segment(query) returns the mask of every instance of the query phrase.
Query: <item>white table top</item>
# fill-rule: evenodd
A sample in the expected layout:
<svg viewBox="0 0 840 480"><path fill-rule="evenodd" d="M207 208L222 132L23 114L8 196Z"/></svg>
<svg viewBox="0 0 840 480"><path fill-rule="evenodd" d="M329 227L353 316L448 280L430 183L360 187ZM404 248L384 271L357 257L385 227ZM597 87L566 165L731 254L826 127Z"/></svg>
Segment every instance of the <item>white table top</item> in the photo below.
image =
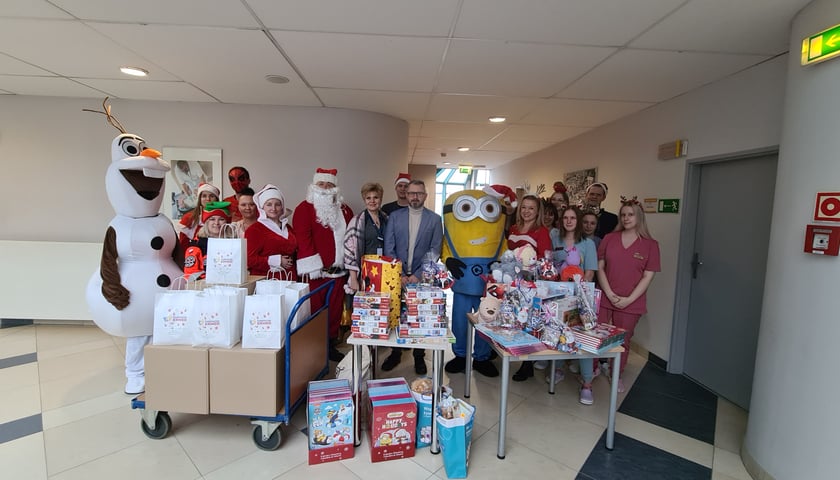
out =
<svg viewBox="0 0 840 480"><path fill-rule="evenodd" d="M355 345L382 346L386 347L419 348L433 350L446 350L456 341L450 330L447 337L432 337L398 338L396 330L392 330L388 339L375 339L355 337L351 334L346 340L346 344Z"/></svg>

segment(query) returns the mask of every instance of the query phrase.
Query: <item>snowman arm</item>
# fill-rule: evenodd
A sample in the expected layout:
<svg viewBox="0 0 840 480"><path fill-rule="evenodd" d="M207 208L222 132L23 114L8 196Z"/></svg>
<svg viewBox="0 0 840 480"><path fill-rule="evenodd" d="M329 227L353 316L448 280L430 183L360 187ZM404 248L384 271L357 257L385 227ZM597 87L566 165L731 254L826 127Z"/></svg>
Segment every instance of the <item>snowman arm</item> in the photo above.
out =
<svg viewBox="0 0 840 480"><path fill-rule="evenodd" d="M113 227L109 227L104 240L100 268L100 274L103 282L101 290L104 298L118 310L123 310L130 304L130 292L122 285L118 265L118 256L116 244L116 232Z"/></svg>

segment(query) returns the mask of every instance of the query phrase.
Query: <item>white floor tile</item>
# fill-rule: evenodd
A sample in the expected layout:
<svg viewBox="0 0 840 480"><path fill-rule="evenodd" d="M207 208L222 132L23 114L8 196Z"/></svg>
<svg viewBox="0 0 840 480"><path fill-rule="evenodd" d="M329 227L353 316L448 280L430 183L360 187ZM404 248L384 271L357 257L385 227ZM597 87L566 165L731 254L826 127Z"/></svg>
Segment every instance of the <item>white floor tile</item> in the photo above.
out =
<svg viewBox="0 0 840 480"><path fill-rule="evenodd" d="M746 430L748 417L748 413L736 405L722 398L718 398L715 431L715 446L734 453L739 454Z"/></svg>
<svg viewBox="0 0 840 480"><path fill-rule="evenodd" d="M42 409L46 411L58 408L110 394L124 391L125 383L124 366L112 366L105 370L94 372L84 372L51 381L41 382L41 397ZM126 405L130 397L126 396Z"/></svg>
<svg viewBox="0 0 840 480"><path fill-rule="evenodd" d="M81 343L75 343L60 347L39 351L38 357L39 361L44 361L77 353L109 347L116 347L112 339L108 338L103 338ZM121 352L119 356L124 357L124 352Z"/></svg>
<svg viewBox="0 0 840 480"><path fill-rule="evenodd" d="M4 336L0 337L0 358L7 358L36 352L36 339L35 330L26 328L18 327L4 329L0 331L8 330L13 332ZM20 328L20 331L15 331Z"/></svg>
<svg viewBox="0 0 840 480"><path fill-rule="evenodd" d="M617 413L616 428L617 432L647 444L707 467L712 469L714 458L714 446L709 444L624 414Z"/></svg>
<svg viewBox="0 0 840 480"><path fill-rule="evenodd" d="M0 424L41 413L40 396L39 385L29 385L6 391L0 395Z"/></svg>
<svg viewBox="0 0 840 480"><path fill-rule="evenodd" d="M559 479L574 479L577 473L575 469L561 463L554 457L541 454L510 438L506 441L505 458L500 460L497 456L498 450L498 431L492 430L474 440L471 446L468 473L469 478L499 478L522 479L544 478ZM442 468L437 474L441 478L448 478Z"/></svg>
<svg viewBox="0 0 840 480"><path fill-rule="evenodd" d="M312 480L358 480L362 478L356 475L341 462L337 461L316 465L309 466L306 462L300 464L288 471L276 477L275 480L297 480L301 479ZM230 480L240 480L242 479L230 477Z"/></svg>
<svg viewBox="0 0 840 480"><path fill-rule="evenodd" d="M355 458L341 461L344 466L360 478L366 479L379 479L388 480L396 478L408 480L424 480L434 473L423 466L417 460L417 456L424 457L422 463L434 465L434 460L426 458L432 456L428 448L420 449L415 452L415 457L372 463L370 456L370 443L367 435L365 435L360 446L356 448Z"/></svg>
<svg viewBox="0 0 840 480"><path fill-rule="evenodd" d="M114 367L124 367L125 361L114 345L110 344L102 348L87 350L56 357L44 359L39 358L39 373L41 382L48 382L84 373L96 373Z"/></svg>
<svg viewBox="0 0 840 480"><path fill-rule="evenodd" d="M5 443L0 443L0 465L2 465L2 477L9 479L30 479L34 480L47 479L47 472L45 459L44 434L40 432Z"/></svg>
<svg viewBox="0 0 840 480"><path fill-rule="evenodd" d="M308 440L307 436L295 430L284 430L284 436L283 441L279 449L275 451L267 451L257 450L204 475L205 480L222 480L226 479L239 480L263 480L272 479L287 472L296 467L307 463L307 456Z"/></svg>
<svg viewBox="0 0 840 480"><path fill-rule="evenodd" d="M35 325L24 325L22 326L12 327L0 329L0 341L5 337L22 333L27 332L34 334L35 329Z"/></svg>
<svg viewBox="0 0 840 480"><path fill-rule="evenodd" d="M202 475L212 472L258 450L252 439L252 427L248 417L220 415L209 415L202 420L188 426L182 427L173 422L174 434Z"/></svg>
<svg viewBox="0 0 840 480"><path fill-rule="evenodd" d="M130 397L121 392L115 392L105 395L58 408L42 412L43 428L46 430L70 423L118 408L124 408L130 404Z"/></svg>
<svg viewBox="0 0 840 480"><path fill-rule="evenodd" d="M50 477L50 480L107 480L111 479L132 480L175 480L200 478L199 473L177 441L173 437L160 440L147 439L116 452L88 462Z"/></svg>
<svg viewBox="0 0 840 480"><path fill-rule="evenodd" d="M713 471L730 476L738 480L752 480L752 478L746 470L740 457L738 454L718 448L714 448L714 464Z"/></svg>
<svg viewBox="0 0 840 480"><path fill-rule="evenodd" d="M37 325L37 340L39 352L46 352L53 349L62 349L72 345L81 344L93 341L101 340L110 338L110 336L96 326L78 325Z"/></svg>
<svg viewBox="0 0 840 480"><path fill-rule="evenodd" d="M34 362L6 368L0 368L0 393L28 386L37 386L39 382L38 367L37 363Z"/></svg>

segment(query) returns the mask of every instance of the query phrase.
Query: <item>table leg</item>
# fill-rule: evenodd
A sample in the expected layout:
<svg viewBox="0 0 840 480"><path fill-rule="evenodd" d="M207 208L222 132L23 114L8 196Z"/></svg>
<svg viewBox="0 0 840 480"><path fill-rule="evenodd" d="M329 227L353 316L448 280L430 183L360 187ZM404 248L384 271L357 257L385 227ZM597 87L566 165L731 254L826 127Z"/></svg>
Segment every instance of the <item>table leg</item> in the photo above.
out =
<svg viewBox="0 0 840 480"><path fill-rule="evenodd" d="M362 345L353 345L353 371L352 373L354 397L355 401L354 414L354 445L358 447L361 443L360 425L361 423L360 415L361 407L361 370L361 362L362 356L361 351Z"/></svg>
<svg viewBox="0 0 840 480"><path fill-rule="evenodd" d="M555 378L554 373L556 366L556 359L550 360L550 364L549 368L550 368L548 375L550 376L549 389L549 393L553 395L555 394Z"/></svg>
<svg viewBox="0 0 840 480"><path fill-rule="evenodd" d="M619 373L618 375L614 367L611 371L611 379L610 402L608 417L608 423L606 439L606 448L609 450L613 450L614 446L615 422L617 402ZM613 355L613 365L617 366L620 365L620 361L621 351Z"/></svg>
<svg viewBox="0 0 840 480"><path fill-rule="evenodd" d="M508 392L510 375L510 356L506 355L503 355L501 378L500 403L499 420L499 436L498 443L497 456L500 460L505 458L505 446L506 424Z"/></svg>
<svg viewBox="0 0 840 480"><path fill-rule="evenodd" d="M437 406L439 405L441 398L441 391L443 350L432 350L433 364L432 374L433 380L432 412L431 435L430 453L439 455L440 451L438 441L438 429L436 419L435 420Z"/></svg>
<svg viewBox="0 0 840 480"><path fill-rule="evenodd" d="M466 398L470 398L471 379L472 367L472 355L474 339L473 338L474 330L472 322L467 318L466 352L465 378L464 397Z"/></svg>

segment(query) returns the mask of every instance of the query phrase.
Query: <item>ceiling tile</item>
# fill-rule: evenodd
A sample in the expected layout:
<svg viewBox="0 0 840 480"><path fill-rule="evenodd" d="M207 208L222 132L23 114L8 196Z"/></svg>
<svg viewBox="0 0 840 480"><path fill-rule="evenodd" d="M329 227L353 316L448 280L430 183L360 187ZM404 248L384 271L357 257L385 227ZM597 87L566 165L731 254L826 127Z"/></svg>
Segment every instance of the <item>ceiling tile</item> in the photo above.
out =
<svg viewBox="0 0 840 480"><path fill-rule="evenodd" d="M441 157L439 150L433 149L423 149L419 148L415 150L410 163L415 164L435 165L442 166L444 162L450 162L449 168L459 165L463 165L482 166L479 168L494 168L524 155L523 154L514 152L482 151L458 152L449 152L445 157Z"/></svg>
<svg viewBox="0 0 840 480"><path fill-rule="evenodd" d="M659 49L761 54L774 55L788 51L788 40L791 18L811 0L704 0L689 2L660 23L656 25L631 43L631 47ZM751 25L760 25L760 28L747 28Z"/></svg>
<svg viewBox="0 0 840 480"><path fill-rule="evenodd" d="M426 93L394 92L363 90L333 89L315 88L316 92L327 107L351 108L382 113L404 119L419 119L423 117L431 95Z"/></svg>
<svg viewBox="0 0 840 480"><path fill-rule="evenodd" d="M225 103L245 103L281 105L321 106L319 101L263 33L259 31L219 28L155 26L132 26L96 23L91 25L104 34L120 40L123 44L144 56L155 59L162 67ZM283 75L291 80L286 84L273 84L266 81L265 76L270 74Z"/></svg>
<svg viewBox="0 0 840 480"><path fill-rule="evenodd" d="M420 120L409 120L409 129L408 136L418 136L421 130L421 126L424 122Z"/></svg>
<svg viewBox="0 0 840 480"><path fill-rule="evenodd" d="M685 0L589 0L585 1L575 0L465 0L456 26L455 37L476 38L584 45L622 46L680 5Z"/></svg>
<svg viewBox="0 0 840 480"><path fill-rule="evenodd" d="M496 135L505 129L504 125L489 124L490 122L476 123L441 122L435 121L424 121L420 135L424 137L431 137L460 139L483 143Z"/></svg>
<svg viewBox="0 0 840 480"><path fill-rule="evenodd" d="M414 136L409 136L408 139L408 149L409 155L413 152L417 145L418 137Z"/></svg>
<svg viewBox="0 0 840 480"><path fill-rule="evenodd" d="M408 38L388 36L271 31L291 60L299 69L311 86L319 87L397 91L431 92L447 39Z"/></svg>
<svg viewBox="0 0 840 480"><path fill-rule="evenodd" d="M628 49L618 52L558 95L567 98L578 98L651 102L663 101L708 83L718 80L766 59L763 56L641 50Z"/></svg>
<svg viewBox="0 0 840 480"><path fill-rule="evenodd" d="M75 79L79 82L118 98L140 100L208 102L216 102L216 100L193 86L184 82L161 82L150 80L125 80L103 79Z"/></svg>
<svg viewBox="0 0 840 480"><path fill-rule="evenodd" d="M488 117L500 115L506 117L508 122L516 122L540 104L542 100L535 98L509 97L472 95L458 95L438 94L433 96L427 118L431 120L463 122L488 123Z"/></svg>
<svg viewBox="0 0 840 480"><path fill-rule="evenodd" d="M0 54L0 73L11 75L24 75L47 76L55 76L47 71L3 54Z"/></svg>
<svg viewBox="0 0 840 480"><path fill-rule="evenodd" d="M523 156L528 153L535 152L554 145L557 142L537 142L515 141L506 141L499 138L482 147L482 150L487 150L503 152L520 152Z"/></svg>
<svg viewBox="0 0 840 480"><path fill-rule="evenodd" d="M247 0L266 27L271 29L346 33L362 33L416 36L448 36L458 4L458 0L353 0Z"/></svg>
<svg viewBox="0 0 840 480"><path fill-rule="evenodd" d="M422 136L418 138L417 148L428 149L433 149L449 153L456 152L459 147L468 147L472 149L476 149L486 142L471 142L467 140L449 138L435 137L426 137Z"/></svg>
<svg viewBox="0 0 840 480"><path fill-rule="evenodd" d="M468 93L528 97L550 97L591 69L609 55L615 52L615 48L567 46L539 44L514 43L497 41L452 40L446 55L446 60L435 91L443 93Z"/></svg>
<svg viewBox="0 0 840 480"><path fill-rule="evenodd" d="M43 0L3 0L0 4L0 17L37 18L70 19L72 17L54 6Z"/></svg>
<svg viewBox="0 0 840 480"><path fill-rule="evenodd" d="M122 75L119 71L120 65L130 65L143 68L154 74L158 80L174 80L175 78L136 54L120 46L94 30L81 23L56 20L18 20L0 19L0 44L4 53L62 76L96 78L116 78Z"/></svg>
<svg viewBox="0 0 840 480"><path fill-rule="evenodd" d="M557 143L581 134L592 129L585 127L575 127L542 125L511 125L496 139L503 142L514 141L545 142Z"/></svg>
<svg viewBox="0 0 840 480"><path fill-rule="evenodd" d="M80 97L86 98L91 97L102 98L106 94L68 79L59 77L15 76L0 75L0 89L16 94L23 95L47 96Z"/></svg>
<svg viewBox="0 0 840 480"><path fill-rule="evenodd" d="M122 23L145 24L193 25L246 27L257 28L259 25L250 13L243 5L241 0L213 0L211 9L206 0L143 0L141 4L134 0L50 0L55 4L81 19Z"/></svg>
<svg viewBox="0 0 840 480"><path fill-rule="evenodd" d="M615 120L653 105L653 103L564 99L548 99L521 120L521 124L538 125L549 125L573 127L595 127Z"/></svg>

